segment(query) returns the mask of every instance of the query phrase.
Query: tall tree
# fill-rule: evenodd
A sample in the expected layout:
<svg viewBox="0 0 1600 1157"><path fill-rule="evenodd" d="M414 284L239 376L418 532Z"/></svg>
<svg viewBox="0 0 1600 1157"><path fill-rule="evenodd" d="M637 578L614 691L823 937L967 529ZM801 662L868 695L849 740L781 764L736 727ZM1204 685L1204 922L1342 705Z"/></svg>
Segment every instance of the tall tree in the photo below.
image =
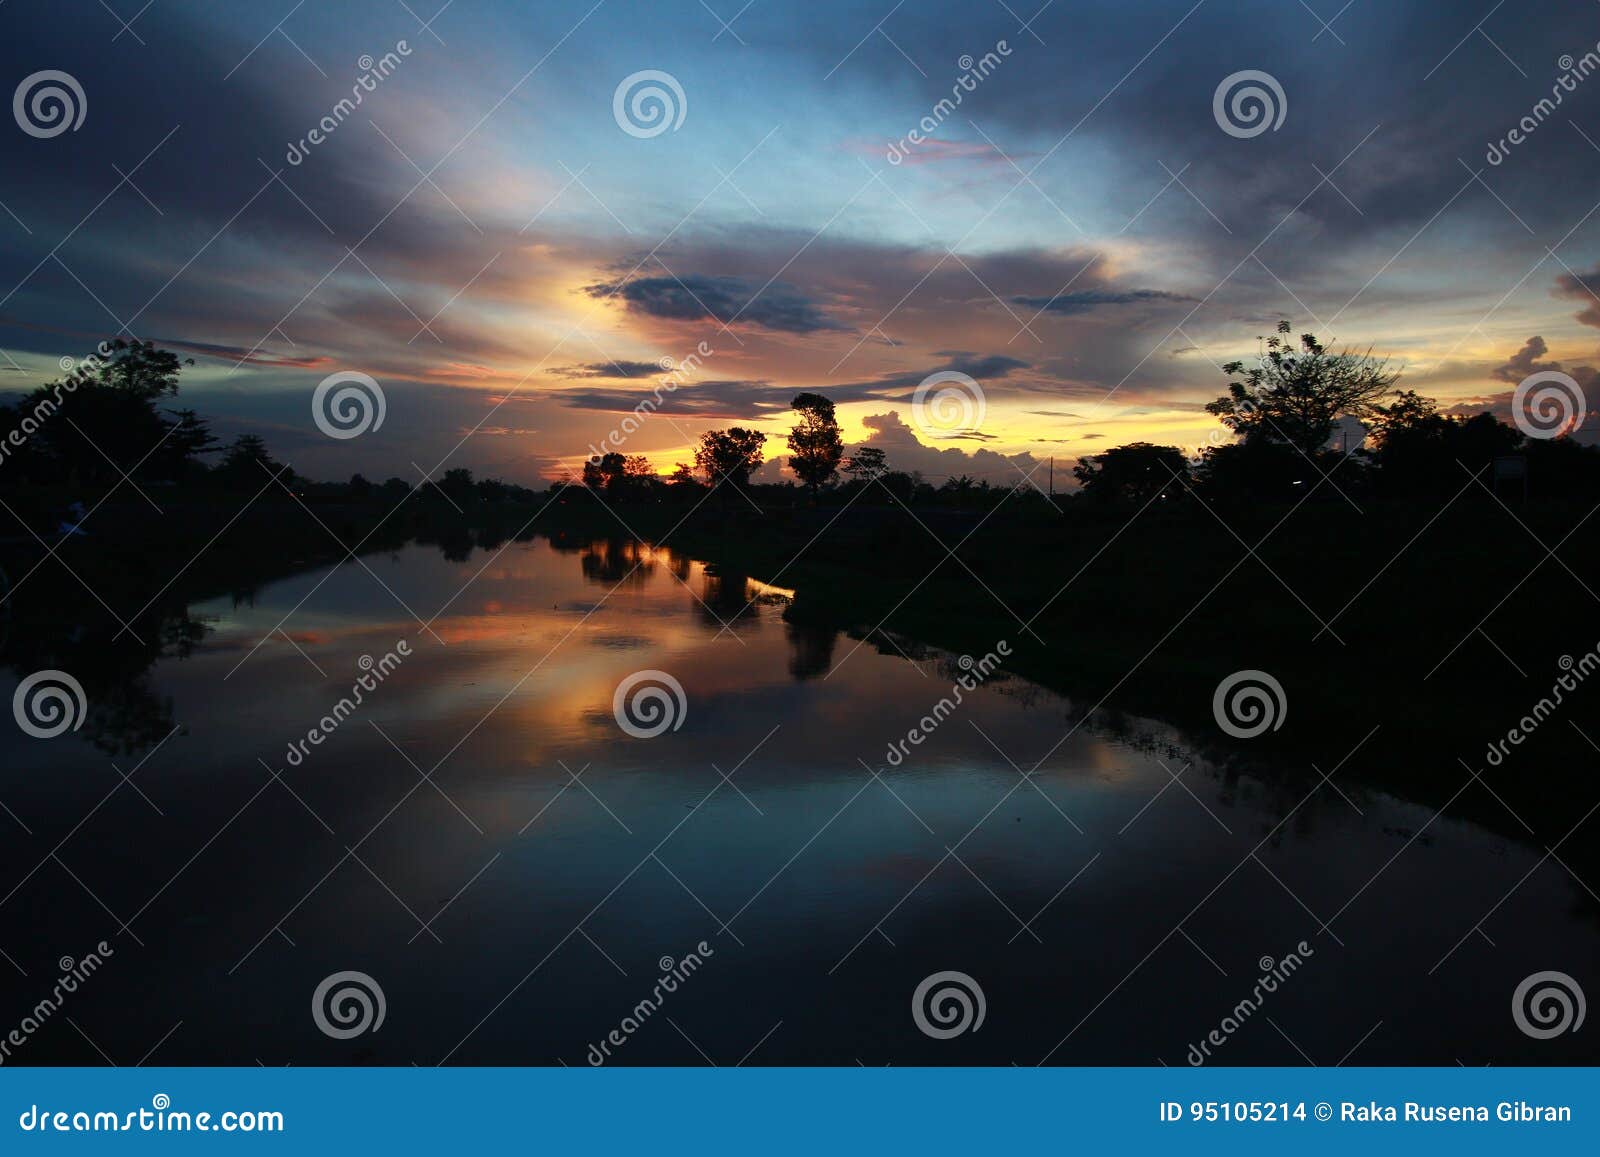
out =
<svg viewBox="0 0 1600 1157"><path fill-rule="evenodd" d="M183 360L151 343L118 339L104 344L95 356L81 360L63 381L42 386L20 404L18 415L40 415L39 428L33 440L31 470L41 480L57 480L96 486L116 484L125 473L140 467L140 474L173 477L177 474L170 442L163 444L175 424L160 412L159 400L176 394ZM181 443L195 433L192 425L172 436ZM177 425L187 425L180 414ZM203 440L194 453L205 448Z"/></svg>
<svg viewBox="0 0 1600 1157"><path fill-rule="evenodd" d="M106 356L83 360L73 373L80 381L115 388L145 400L154 401L164 396L175 396L178 392L178 379L183 365L193 365L193 359L183 359L146 341L119 339L106 343Z"/></svg>
<svg viewBox="0 0 1600 1157"><path fill-rule="evenodd" d="M801 393L794 398L791 405L798 415L798 422L788 435L788 445L792 453L790 465L797 477L810 488L814 501L819 490L836 475L843 452L842 436L835 414L835 404L830 398L816 393Z"/></svg>
<svg viewBox="0 0 1600 1157"><path fill-rule="evenodd" d="M1312 457L1328 442L1339 419L1347 416L1371 422L1400 374L1389 369L1387 360L1352 351L1329 352L1313 334L1302 334L1297 342L1290 337L1291 325L1286 320L1278 324L1276 335L1266 339L1262 358L1248 369L1238 360L1221 367L1229 377L1229 393L1206 405L1206 409L1247 442L1263 441L1286 443Z"/></svg>
<svg viewBox="0 0 1600 1157"><path fill-rule="evenodd" d="M747 484L750 473L762 464L765 433L734 427L727 430L714 430L703 433L695 452L695 461L698 468L704 472L709 483L714 486L724 482L740 489Z"/></svg>

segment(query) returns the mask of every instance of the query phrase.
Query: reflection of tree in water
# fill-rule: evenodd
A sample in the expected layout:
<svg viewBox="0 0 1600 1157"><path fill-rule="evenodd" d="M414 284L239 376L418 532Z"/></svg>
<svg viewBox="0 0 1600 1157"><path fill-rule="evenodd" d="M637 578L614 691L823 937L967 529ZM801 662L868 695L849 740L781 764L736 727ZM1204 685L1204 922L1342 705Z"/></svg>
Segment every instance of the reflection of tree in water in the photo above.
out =
<svg viewBox="0 0 1600 1157"><path fill-rule="evenodd" d="M583 552L580 561L585 578L609 588L617 586L640 587L647 582L657 566L655 551L645 544L633 539L616 538L589 542Z"/></svg>
<svg viewBox="0 0 1600 1157"><path fill-rule="evenodd" d="M593 541L589 535L579 535L560 530L547 533L545 537L550 548L557 553L568 554L579 553L588 549Z"/></svg>
<svg viewBox="0 0 1600 1157"><path fill-rule="evenodd" d="M86 597L76 581L48 560L25 586L11 591L0 611L0 660L21 679L42 670L64 670L84 688L87 714L78 734L110 754L134 754L153 746L174 729L171 700L157 695L148 685L149 670L158 658L186 658L206 633L206 625L190 617L181 599L156 603L130 621L127 631L94 601ZM115 589L112 583L100 577L94 589L112 607L136 605L145 597L137 591Z"/></svg>
<svg viewBox="0 0 1600 1157"><path fill-rule="evenodd" d="M1204 780L1215 785L1206 802L1220 809L1256 808L1272 818L1262 821L1259 837L1273 831L1268 847L1316 835L1320 821L1341 821L1342 813L1354 815L1351 805L1329 786L1313 792L1321 778L1310 767L1246 762L1234 750L1204 743L1170 726L1102 705L1085 712L1054 691L1000 667L984 678L981 685L1030 709L1061 710L1069 731L1084 733L1160 761L1180 780L1198 789ZM964 675L975 677L975 670L962 667L960 656L882 628L850 634L871 644L880 653L918 664L930 664L939 680L954 683ZM1353 782L1338 785L1346 797L1364 810L1372 795L1371 790ZM1273 830L1275 822L1291 817Z"/></svg>
<svg viewBox="0 0 1600 1157"><path fill-rule="evenodd" d="M1325 822L1338 823L1370 807L1373 790L1353 780L1333 786L1322 784L1322 776L1311 767L1287 760L1255 761L1226 746L1209 742L1163 724L1103 706L1085 715L1069 706L1064 715L1072 727L1160 761L1180 782L1197 788L1204 779L1216 785L1207 802L1221 810L1253 809L1264 814L1256 835L1272 848L1316 836Z"/></svg>
<svg viewBox="0 0 1600 1157"><path fill-rule="evenodd" d="M724 626L743 629L753 627L759 620L754 614L759 601L749 598L749 576L745 573L718 567L714 568L709 564L703 568L702 592L695 608L703 622L720 630Z"/></svg>
<svg viewBox="0 0 1600 1157"><path fill-rule="evenodd" d="M446 561L458 563L470 560L475 544L472 532L464 526L453 526L437 533L432 542L437 545Z"/></svg>
<svg viewBox="0 0 1600 1157"><path fill-rule="evenodd" d="M789 621L785 623L786 635L790 646L789 671L796 680L804 681L826 674L832 667L833 657L840 632L835 628L823 625Z"/></svg>

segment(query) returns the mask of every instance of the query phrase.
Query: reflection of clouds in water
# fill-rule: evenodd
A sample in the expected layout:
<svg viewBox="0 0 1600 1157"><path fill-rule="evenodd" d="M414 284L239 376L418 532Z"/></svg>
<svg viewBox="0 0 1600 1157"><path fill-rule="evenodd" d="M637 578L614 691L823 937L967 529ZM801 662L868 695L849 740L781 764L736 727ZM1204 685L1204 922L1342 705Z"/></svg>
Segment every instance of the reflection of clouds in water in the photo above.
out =
<svg viewBox="0 0 1600 1157"><path fill-rule="evenodd" d="M869 937L839 970L844 984L879 989L907 961L959 949L1014 1007L1059 1007L1061 975L1104 992L1265 832L1293 811L1260 856L1295 893L1343 900L1383 868L1384 903L1358 903L1340 917L1340 935L1391 949L1355 960L1342 988L1310 993L1332 1020L1357 1008L1358 996L1433 965L1392 937L1392 911L1407 910L1452 941L1517 879L1537 864L1534 851L1498 844L1491 862L1481 831L1375 794L1357 813L1330 789L1313 794L1285 768L1249 775L1196 758L1176 729L1102 710L1080 727L1072 703L1019 677L988 682L963 699L961 724L943 727L879 785L859 763L925 713L960 661L899 636L859 647L827 625L785 620L786 606L756 580L655 553L654 572L613 592L597 585L580 560L593 544L557 551L541 541L511 546L474 580L483 555L452 565L434 548L408 548L378 570L399 595L452 642L423 641L369 706L389 740L368 726L341 728L327 743L328 775L288 777L335 829L364 832L417 780L404 758L426 770L482 832L424 787L368 843L371 867L410 902L441 908L473 879L444 920L448 960L394 965L383 984L414 1011L409 1032L444 1051L523 970L497 975L506 960L538 960L604 898L595 938L621 958L633 933L659 932L662 943L692 943L705 931L705 912L655 864L608 896L640 856L618 822L650 841L675 831L660 855L695 894L768 956L728 958L727 1006L771 1025L794 1009L796 987L772 982L774 966L821 978L864 933ZM328 708L327 686L282 637L221 679L325 575L327 580L285 627L332 677L418 627L359 567L273 582L242 610L221 599L193 610L217 616L216 634L185 663L157 663L147 682L194 729L138 773L168 814L173 838L145 848L138 824L73 844L72 868L98 889L132 848L149 860L153 891L261 784L243 770ZM173 928L174 953L132 976L163 1000L196 977L182 961L235 960L342 854L285 795L280 812L257 804L167 894L173 910L229 915ZM1077 1058L1149 1063L1184 1007L1236 998L1229 983L1181 952L1160 952L1128 987L1148 1016L1090 1019ZM575 940L545 966L560 982L527 986L519 996L549 1052L573 1055L603 1007L630 1007L638 993ZM1265 871L1238 872L1190 930L1232 972L1227 945L1270 943L1304 932L1304 914ZM372 878L349 865L292 916L285 934L353 957L394 931ZM692 706L684 727L645 744L617 744L611 697L623 676L648 666L680 675ZM848 1060L873 1024L850 999L806 1005L769 1044L775 1058ZM1593 934L1572 928L1569 884L1542 873L1528 878L1502 941L1585 953ZM240 1029L232 1010L209 1008L172 1041L181 1061L233 1055ZM270 936L236 981L260 1004L276 1002L294 950ZM23 814L77 821L89 803L67 797L78 776L29 776ZM520 1023L491 1020L462 1060L537 1062ZM1455 1007L1468 1008L1489 964L1459 953L1439 981ZM765 629L723 633L695 601L709 592ZM39 906L34 937L70 943L75 909ZM1024 964L1006 938L1025 939L996 896L1039 932ZM276 1025L252 1023L250 1040L292 1056ZM100 674L138 686L143 666ZM19 615L37 645L64 645ZM111 1052L137 1050L109 1025ZM0 766L18 750L0 734ZM144 805L124 791L107 807ZM1223 832L1188 791L1233 829ZM1074 833L1057 806L1090 834Z"/></svg>

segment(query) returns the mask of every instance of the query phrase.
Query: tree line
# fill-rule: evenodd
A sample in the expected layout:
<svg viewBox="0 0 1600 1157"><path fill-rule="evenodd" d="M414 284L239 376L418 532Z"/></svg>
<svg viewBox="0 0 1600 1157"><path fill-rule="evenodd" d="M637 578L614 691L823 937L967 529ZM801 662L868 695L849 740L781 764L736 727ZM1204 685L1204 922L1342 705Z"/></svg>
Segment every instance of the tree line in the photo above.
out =
<svg viewBox="0 0 1600 1157"><path fill-rule="evenodd" d="M376 483L356 474L343 483L320 483L300 476L274 458L261 435L245 432L226 444L215 437L207 420L191 409L174 407L182 367L194 363L146 341L118 339L104 343L99 353L74 364L61 379L42 385L9 406L0 402L0 485L63 488L93 492L111 489L125 478L152 487L181 486L190 490L255 493L278 480L302 494L357 498L381 497L395 503L415 493L459 504L474 500L533 500L536 491L497 479L474 480L470 470L458 467L416 487L400 476Z"/></svg>
<svg viewBox="0 0 1600 1157"><path fill-rule="evenodd" d="M1204 407L1232 437L1191 455L1176 446L1137 442L1084 458L1074 469L1081 502L1138 509L1153 502L1297 502L1315 490L1324 501L1354 494L1389 499L1445 499L1480 481L1492 487L1497 473L1538 497L1600 498L1600 449L1582 445L1565 432L1558 437L1530 437L1486 411L1469 415L1446 414L1435 400L1408 389L1396 389L1401 374L1369 351L1330 351L1313 333L1294 337L1289 323L1281 322L1256 363L1231 362L1221 367L1228 380L1227 392ZM1340 434L1352 421L1359 424L1354 450Z"/></svg>
<svg viewBox="0 0 1600 1157"><path fill-rule="evenodd" d="M1255 362L1226 364L1227 391L1204 407L1221 425L1215 442L1192 454L1175 445L1136 442L1080 458L1072 469L1077 491L1046 498L1036 471L997 483L962 475L933 486L916 472L896 469L882 448L864 445L847 454L833 399L806 391L793 398L787 460L796 482L754 484L751 477L766 461L767 434L740 426L703 432L689 461L662 477L644 455L604 454L550 485L555 493L575 490L612 502L698 501L713 487L723 501L787 504L905 503L989 507L1005 502L1054 501L1110 510L1192 502L1288 502L1356 493L1399 499L1448 497L1508 459L1531 492L1540 497L1600 497L1600 452L1569 437L1533 439L1487 412L1463 416L1444 413L1434 400L1398 386L1399 372L1369 351L1330 351L1314 334L1295 335L1284 321ZM174 406L184 360L148 342L117 340L55 381L0 409L0 485L109 489L127 477L144 484L255 493L275 478L308 496L399 502L414 495L456 505L534 501L536 490L455 467L417 486L402 478L321 483L296 476L273 458L263 438L248 432L223 445L195 410ZM1355 450L1335 437L1350 422L1358 423Z"/></svg>

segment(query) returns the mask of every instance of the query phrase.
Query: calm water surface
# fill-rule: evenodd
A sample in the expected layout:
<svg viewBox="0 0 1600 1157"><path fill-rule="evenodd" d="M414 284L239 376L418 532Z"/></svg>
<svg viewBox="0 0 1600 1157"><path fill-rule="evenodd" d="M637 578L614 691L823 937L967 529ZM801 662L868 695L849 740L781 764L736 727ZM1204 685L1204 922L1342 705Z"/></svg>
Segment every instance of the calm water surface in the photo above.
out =
<svg viewBox="0 0 1600 1157"><path fill-rule="evenodd" d="M945 697L959 669L952 656L785 623L785 593L648 547L535 541L453 562L424 546L274 583L240 606L225 598L190 608L210 629L190 657L160 661L145 679L182 729L154 750L109 758L79 736L44 742L4 733L0 932L4 1028L21 1019L54 982L56 962L108 941L115 955L8 1063L585 1063L590 1050L652 993L663 965L707 945L703 966L613 1053L617 1063L1182 1063L1254 988L1263 965L1307 945L1300 968L1215 1052L1218 1063L1553 1063L1597 1059L1590 1033L1533 1042L1513 1026L1509 994L1528 973L1600 958L1592 910L1567 872L1535 850L1360 786L1381 779L1382 743L1360 749L1321 790L1309 768L1235 774L1192 756L1183 736L1153 721L1082 727L1067 700L1013 677L988 680L896 768L886 751ZM310 1014L317 983L342 969L370 973L387 998L382 1028L349 1041L323 1036ZM946 969L970 974L985 994L982 1028L945 1041L923 1035L912 1020L912 993L923 978ZM625 735L612 712L617 684L644 668L672 673L687 694L682 726L649 740ZM363 667L404 640L413 653L296 766L287 750L344 697ZM1354 728L1324 768L1362 739Z"/></svg>

